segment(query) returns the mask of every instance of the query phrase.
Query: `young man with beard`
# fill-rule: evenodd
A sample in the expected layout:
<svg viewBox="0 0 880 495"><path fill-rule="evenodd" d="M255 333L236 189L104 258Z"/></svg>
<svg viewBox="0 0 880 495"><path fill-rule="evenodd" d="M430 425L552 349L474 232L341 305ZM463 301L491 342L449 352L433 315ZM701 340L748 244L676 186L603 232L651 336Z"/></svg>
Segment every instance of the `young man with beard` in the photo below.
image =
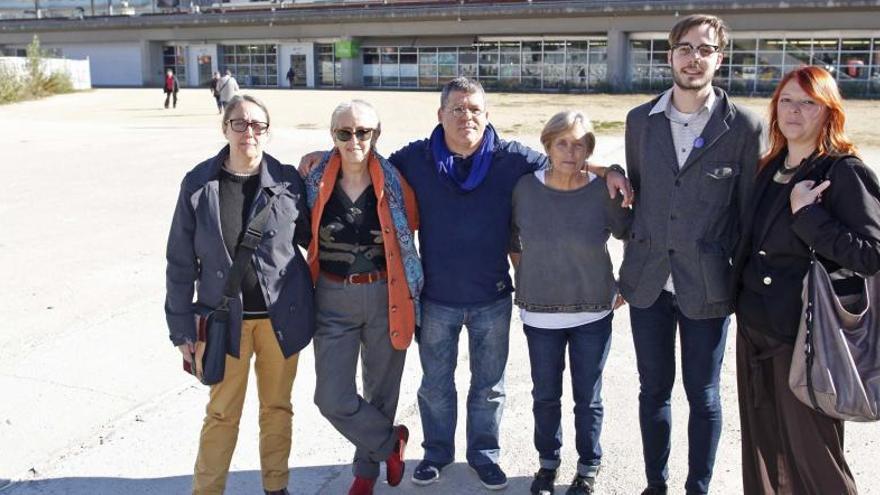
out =
<svg viewBox="0 0 880 495"><path fill-rule="evenodd" d="M628 171L636 194L634 204L635 219L620 271L620 288L630 306L631 323L640 380L639 408L643 450L648 487L641 493L648 495L667 494L671 422L670 398L675 376L675 340L680 338L682 377L690 408L688 428L689 470L685 487L688 494L707 494L722 426L719 380L732 301L729 264L762 147L762 124L758 117L732 103L725 92L712 86L713 77L722 63L729 32L721 18L707 15L691 15L676 23L669 36L670 50L667 57L674 77L674 86L653 100L630 111L626 121L626 156Z"/></svg>

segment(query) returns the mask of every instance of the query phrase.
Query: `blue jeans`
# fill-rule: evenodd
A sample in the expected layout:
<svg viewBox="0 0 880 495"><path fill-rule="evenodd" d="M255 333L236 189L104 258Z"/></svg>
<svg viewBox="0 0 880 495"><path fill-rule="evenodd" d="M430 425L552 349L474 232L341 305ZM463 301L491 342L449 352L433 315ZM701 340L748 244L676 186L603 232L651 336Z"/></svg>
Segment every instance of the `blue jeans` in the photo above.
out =
<svg viewBox="0 0 880 495"><path fill-rule="evenodd" d="M457 394L454 377L457 361L459 337L463 326L467 326L471 378L467 401L467 462L473 466L498 463L500 454L499 439L499 425L505 400L504 373L508 355L509 330L512 307L511 296L506 296L499 300L482 306L466 308L454 307L423 301L421 325L418 339L423 378L417 395L424 434L424 459L443 465L454 462L454 438L457 420Z"/></svg>
<svg viewBox="0 0 880 495"><path fill-rule="evenodd" d="M722 427L722 418L719 383L729 318L690 319L681 314L673 294L663 291L656 301L648 308L629 307L640 382L639 407L640 424L647 480L650 486L666 486L670 448L671 412L670 398L675 378L675 345L677 324L681 341L681 363L683 383L690 408L688 431L688 475L685 487L688 493L707 493L713 470L714 462Z"/></svg>
<svg viewBox="0 0 880 495"><path fill-rule="evenodd" d="M523 325L528 343L532 382L533 412L535 423L534 440L541 468L556 469L560 466L560 450L562 446L561 402L566 345L568 346L574 404L576 450L578 454L578 473L584 476L595 476L601 463L602 452L600 440L604 410L601 397L602 373L610 348L613 313L600 320L589 324L563 329L545 329Z"/></svg>

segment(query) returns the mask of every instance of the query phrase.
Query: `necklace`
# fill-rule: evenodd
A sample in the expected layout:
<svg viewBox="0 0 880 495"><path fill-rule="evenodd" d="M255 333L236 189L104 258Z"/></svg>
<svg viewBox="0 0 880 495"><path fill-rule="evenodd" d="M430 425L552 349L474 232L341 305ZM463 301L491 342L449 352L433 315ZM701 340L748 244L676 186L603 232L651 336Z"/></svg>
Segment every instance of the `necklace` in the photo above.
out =
<svg viewBox="0 0 880 495"><path fill-rule="evenodd" d="M223 162L222 168L227 172L234 176L241 177L248 177L260 174L259 166L256 170L249 172L239 172L232 169L229 162L228 158Z"/></svg>
<svg viewBox="0 0 880 495"><path fill-rule="evenodd" d="M790 155L786 154L786 156L781 167L779 167L775 174L773 178L774 182L781 184L785 184L789 183L792 178L792 176L796 173L800 166L800 164L792 167L789 162Z"/></svg>

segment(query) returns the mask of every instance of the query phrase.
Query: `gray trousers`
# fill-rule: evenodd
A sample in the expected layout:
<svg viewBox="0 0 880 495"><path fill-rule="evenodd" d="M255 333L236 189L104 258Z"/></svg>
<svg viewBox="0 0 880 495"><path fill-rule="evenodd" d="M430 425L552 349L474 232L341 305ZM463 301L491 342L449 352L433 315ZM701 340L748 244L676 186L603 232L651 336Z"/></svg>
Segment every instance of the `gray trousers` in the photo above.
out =
<svg viewBox="0 0 880 495"><path fill-rule="evenodd" d="M318 281L316 291L317 329L313 339L315 356L316 378L315 404L332 425L356 447L353 470L356 476L372 479L379 477L379 464L390 456L397 440L393 428L406 352L393 349L389 335L387 282L353 285L331 281L321 276ZM363 396L358 394L356 375L359 353L362 367Z"/></svg>

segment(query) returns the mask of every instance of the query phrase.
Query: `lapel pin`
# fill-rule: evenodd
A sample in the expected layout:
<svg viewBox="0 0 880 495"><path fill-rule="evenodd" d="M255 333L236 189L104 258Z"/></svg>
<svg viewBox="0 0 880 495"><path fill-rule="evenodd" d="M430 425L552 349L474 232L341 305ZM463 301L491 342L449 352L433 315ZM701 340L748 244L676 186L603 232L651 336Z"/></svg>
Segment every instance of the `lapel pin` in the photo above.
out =
<svg viewBox="0 0 880 495"><path fill-rule="evenodd" d="M696 148L701 148L705 145L705 141L702 136L700 136L695 139L693 143L693 147Z"/></svg>

